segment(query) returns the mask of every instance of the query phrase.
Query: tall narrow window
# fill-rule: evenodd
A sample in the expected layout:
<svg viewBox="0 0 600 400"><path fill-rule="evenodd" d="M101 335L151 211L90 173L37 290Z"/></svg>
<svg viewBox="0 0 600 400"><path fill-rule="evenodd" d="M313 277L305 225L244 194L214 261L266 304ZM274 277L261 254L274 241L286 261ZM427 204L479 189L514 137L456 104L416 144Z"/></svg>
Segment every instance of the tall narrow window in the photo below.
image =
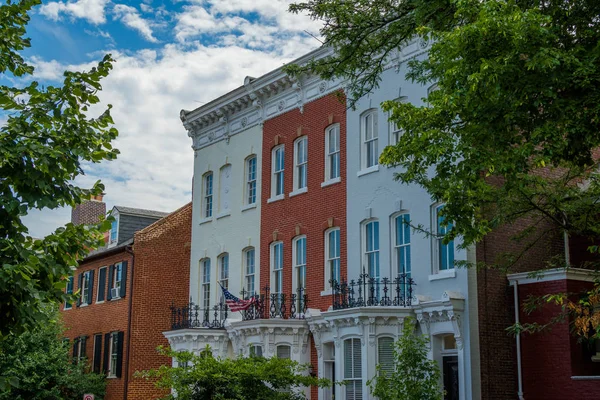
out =
<svg viewBox="0 0 600 400"><path fill-rule="evenodd" d="M399 141L399 140L403 133L403 130L399 128L397 124L394 122L389 120L389 119L392 115L391 111L388 116L389 134L389 144L392 145L396 145ZM394 100L399 103L403 103L407 102L407 98L405 97L401 97L401 98Z"/></svg>
<svg viewBox="0 0 600 400"><path fill-rule="evenodd" d="M250 156L246 161L246 204L248 205L256 203L257 183L257 160L256 156Z"/></svg>
<svg viewBox="0 0 600 400"><path fill-rule="evenodd" d="M219 282L222 287L226 289L230 288L229 287L228 285L229 275L229 260L228 253L224 253L224 254L220 256L218 260L219 272Z"/></svg>
<svg viewBox="0 0 600 400"><path fill-rule="evenodd" d="M379 222L375 220L376 221L371 221L365 224L365 257L364 257L368 273L371 278L378 279L380 275L379 260Z"/></svg>
<svg viewBox="0 0 600 400"><path fill-rule="evenodd" d="M208 218L212 217L213 213L213 176L212 172L207 172L209 173L205 174L203 179L204 181L203 185L204 189L203 194L203 214L204 218Z"/></svg>
<svg viewBox="0 0 600 400"><path fill-rule="evenodd" d="M340 128L339 123L326 129L326 152L325 179L326 181L335 179L340 177Z"/></svg>
<svg viewBox="0 0 600 400"><path fill-rule="evenodd" d="M325 275L326 277L325 288L331 288L332 280L340 284L340 228L332 228L326 232L325 240L326 244L325 248L326 254L326 268Z"/></svg>
<svg viewBox="0 0 600 400"><path fill-rule="evenodd" d="M378 339L378 358L377 362L381 369L381 371L385 371L387 376L394 372L394 359L393 346L394 340L390 337L382 337Z"/></svg>
<svg viewBox="0 0 600 400"><path fill-rule="evenodd" d="M122 332L114 332L109 335L108 362L108 377L120 377L120 363L122 356L122 342L123 336Z"/></svg>
<svg viewBox="0 0 600 400"><path fill-rule="evenodd" d="M363 400L362 389L362 369L361 346L361 341L357 338L344 340L344 381L346 381L346 400Z"/></svg>
<svg viewBox="0 0 600 400"><path fill-rule="evenodd" d="M202 300L201 307L206 310L210 307L210 290L211 264L210 259L206 258L200 262L201 268L201 273L202 281L201 292Z"/></svg>
<svg viewBox="0 0 600 400"><path fill-rule="evenodd" d="M362 116L362 121L363 159L363 167L366 168L372 167L378 164L378 133L377 110L372 110Z"/></svg>
<svg viewBox="0 0 600 400"><path fill-rule="evenodd" d="M282 196L284 193L284 149L283 144L273 150L272 155L272 197Z"/></svg>
<svg viewBox="0 0 600 400"><path fill-rule="evenodd" d="M109 243L112 244L116 243L117 242L118 234L118 217L114 217L115 219L111 222L110 239Z"/></svg>
<svg viewBox="0 0 600 400"><path fill-rule="evenodd" d="M79 275L79 281L80 297L78 305L82 306L91 304L92 302L93 285L94 271L90 270Z"/></svg>
<svg viewBox="0 0 600 400"><path fill-rule="evenodd" d="M302 236L294 240L294 250L293 259L296 287L295 291L297 295L297 305L296 303L297 312L303 313L304 308L303 295L305 294L304 290L306 289L306 237Z"/></svg>
<svg viewBox="0 0 600 400"><path fill-rule="evenodd" d="M436 246L437 269L440 271L452 269L454 268L454 244L452 240L447 243L445 245L443 241L445 235L452 229L452 223L446 221L441 212L443 209L444 205L439 205L435 207L434 214L435 230L436 234L435 238Z"/></svg>
<svg viewBox="0 0 600 400"><path fill-rule="evenodd" d="M71 295L73 294L74 286L74 277L72 276L71 275L68 279L66 289L66 293L67 295ZM73 304L68 301L66 301L64 307L65 310L71 309Z"/></svg>
<svg viewBox="0 0 600 400"><path fill-rule="evenodd" d="M283 291L283 242L276 242L271 245L271 267L272 273L271 290L274 295L275 293L275 306L277 307L279 303L280 296Z"/></svg>
<svg viewBox="0 0 600 400"><path fill-rule="evenodd" d="M294 189L297 190L303 189L307 187L307 137L303 137L295 141L294 158L294 163L295 167L294 174L294 183L295 181Z"/></svg>
<svg viewBox="0 0 600 400"><path fill-rule="evenodd" d="M255 248L251 248L244 251L245 273L245 289L249 296L253 296L255 293Z"/></svg>
<svg viewBox="0 0 600 400"><path fill-rule="evenodd" d="M408 213L399 215L394 218L395 233L394 236L394 246L396 274L406 274L409 278L411 273L411 259L410 236L410 215Z"/></svg>
<svg viewBox="0 0 600 400"><path fill-rule="evenodd" d="M229 164L224 166L220 168L219 185L219 214L227 213L230 208L231 177L231 165Z"/></svg>

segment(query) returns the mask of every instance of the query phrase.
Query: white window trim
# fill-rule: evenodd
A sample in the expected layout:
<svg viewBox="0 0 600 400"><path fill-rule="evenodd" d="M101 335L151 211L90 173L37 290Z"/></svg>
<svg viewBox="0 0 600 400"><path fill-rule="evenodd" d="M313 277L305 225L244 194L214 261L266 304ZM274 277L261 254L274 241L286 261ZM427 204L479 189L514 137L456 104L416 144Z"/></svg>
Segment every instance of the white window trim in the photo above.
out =
<svg viewBox="0 0 600 400"><path fill-rule="evenodd" d="M245 158L244 166L245 164L244 173L244 205L242 209L243 210L255 207L258 201L259 190L258 185L258 159L256 154L252 154ZM249 163L253 158L255 161L255 176L253 181L249 179ZM254 202L249 202L249 186L251 182L253 182L255 186Z"/></svg>
<svg viewBox="0 0 600 400"><path fill-rule="evenodd" d="M289 193L289 197L293 197L304 193L307 193L308 189L309 188L305 187L300 189L294 190L295 191Z"/></svg>
<svg viewBox="0 0 600 400"><path fill-rule="evenodd" d="M294 195L306 192L308 187L308 140L307 136L303 136L294 140L294 156L293 185L293 190L290 194L290 198L294 192ZM304 140L306 144L306 161L302 163L299 163L299 152L298 150L300 145ZM305 186L299 188L299 183L300 175L299 170L301 166L305 166L305 180L306 178Z"/></svg>
<svg viewBox="0 0 600 400"><path fill-rule="evenodd" d="M110 335L109 350L107 376L108 379L113 379L117 378L116 373L116 365L117 364L113 365L113 349L115 341L118 340L118 332L111 332ZM114 365L115 372L113 374L112 371ZM118 354L117 352L116 357L118 359ZM116 362L117 360L115 360L115 364Z"/></svg>
<svg viewBox="0 0 600 400"><path fill-rule="evenodd" d="M285 146L282 144L272 148L271 153L271 196L268 202L279 200L284 198L285 190ZM276 153L279 149L283 149L283 159L284 159L282 172L284 177L283 182L282 193L276 194L277 185L276 176Z"/></svg>
<svg viewBox="0 0 600 400"><path fill-rule="evenodd" d="M362 259L361 274L363 266L365 271L371 277L368 263L367 246L367 234L366 236L367 225L373 222L381 222L376 218L369 218L371 219L364 220L361 224L361 261ZM381 264L381 232L379 232L379 248L376 250L379 254L379 278L381 278L382 271ZM378 227L381 229L381 226Z"/></svg>
<svg viewBox="0 0 600 400"><path fill-rule="evenodd" d="M99 301L98 302L98 298L100 293L100 272L102 269L106 270L105 276L105 280L107 278L108 274L108 268L107 266L103 266L98 269L97 285L96 290L96 304L101 304L105 302L106 301L106 294L105 292L104 294L104 298L105 300ZM106 283L105 285L105 289L104 291L106 292Z"/></svg>
<svg viewBox="0 0 600 400"><path fill-rule="evenodd" d="M113 275L113 279L111 283L110 281L110 290L117 288L115 283L120 282L120 284L118 288L118 295L114 297L111 296L111 301L121 299L120 292L120 288L123 283L122 281L123 277L123 266L122 261L118 263L114 264ZM119 265L121 269L121 280L117 281L117 272Z"/></svg>
<svg viewBox="0 0 600 400"><path fill-rule="evenodd" d="M289 358L285 358L291 360L292 358L292 346L289 344L285 343L281 343L276 346L275 353L275 357L280 358L278 354L278 349L281 348L287 348L289 351Z"/></svg>
<svg viewBox="0 0 600 400"><path fill-rule="evenodd" d="M214 187L215 189L214 181L214 175L213 171L206 171L202 176L202 186L201 195L202 193L201 202L201 214L202 218L200 219L201 223L212 219L214 215ZM211 192L210 196L211 202L211 209L210 216L206 216L207 204L207 187L206 183L208 176L211 176Z"/></svg>
<svg viewBox="0 0 600 400"><path fill-rule="evenodd" d="M339 251L340 255L339 257L340 261L340 280L341 278L341 231L340 227L334 227L327 229L324 233L324 289L321 293L321 296L328 295L332 294L332 290L331 285L329 281L332 279L330 270L329 263L332 259L329 258L329 249L330 243L329 234L335 231L338 231L340 236L340 247Z"/></svg>
<svg viewBox="0 0 600 400"><path fill-rule="evenodd" d="M377 164L373 166L368 168L365 168L357 172L357 177L359 177L373 173L379 171L379 164Z"/></svg>
<svg viewBox="0 0 600 400"><path fill-rule="evenodd" d="M270 261L270 276L271 274L270 281L271 293L281 293L276 290L277 289L275 283L276 282L275 277L275 247L281 243L282 259L282 263L285 264L285 257L283 254L284 249L284 245L282 241L277 241L270 244L270 255L269 253ZM283 290L283 285L284 273L285 265L282 265L280 269L276 271L281 271L281 290Z"/></svg>
<svg viewBox="0 0 600 400"><path fill-rule="evenodd" d="M109 243L107 247L110 248L116 246L118 242L119 234L119 216L118 212L115 212L114 216L111 212L111 216L113 216L116 224L116 231L115 240L113 241L111 237L112 231L112 222L111 225L111 229L109 232Z"/></svg>
<svg viewBox="0 0 600 400"><path fill-rule="evenodd" d="M251 294L256 294L259 292L256 286L257 282L256 263L256 249L253 247L247 247L242 251L243 267L243 286L242 286L244 290L248 291L247 278L251 275L253 276L254 284L253 282L254 289L254 293ZM254 272L251 274L248 274L248 252L254 251L253 264L254 262ZM252 293L248 293L248 297L249 295Z"/></svg>
<svg viewBox="0 0 600 400"><path fill-rule="evenodd" d="M200 269L199 273L200 287L199 306L203 309L211 304L211 292L212 264L210 258L207 257L200 260L199 263ZM204 269L206 261L208 261L208 282L204 282ZM208 297L205 296L205 290L206 286L204 285L208 285ZM204 303L206 298L208 299L208 305Z"/></svg>
<svg viewBox="0 0 600 400"><path fill-rule="evenodd" d="M429 281L441 279L452 278L456 277L455 267L449 268L445 270L440 270L439 267L440 261L439 257L440 257L438 245L439 238L437 236L438 227L437 222L438 218L437 211L438 208L445 205L445 203L439 203L439 202L432 205L430 209L431 227L432 236L430 241L431 249L431 260L432 258L431 274L429 277ZM456 257L455 249L455 245L452 250Z"/></svg>
<svg viewBox="0 0 600 400"><path fill-rule="evenodd" d="M366 111L360 117L360 152L361 160L360 166L362 171L367 171L373 172L373 167L378 166L379 146L379 134L378 113L378 109L374 108ZM371 166L367 166L367 151L368 143L374 141L376 144L375 159L375 163ZM373 138L367 140L366 135L366 118L371 115L373 116Z"/></svg>
<svg viewBox="0 0 600 400"><path fill-rule="evenodd" d="M85 307L89 305L89 303L87 303L87 295L83 295L87 292L84 290L90 291L89 284L89 279L91 271L92 270L89 270L82 273L83 275L81 291L80 296L80 303L79 307ZM85 290L84 289L85 286Z"/></svg>
<svg viewBox="0 0 600 400"><path fill-rule="evenodd" d="M350 382L357 381L361 381L361 392L364 400L365 396L364 386L365 382L364 379L365 377L363 371L364 364L363 359L363 352L362 343L359 347L361 352L361 358L360 356L361 362L361 377L359 378L354 377L355 374L351 374L353 375L352 379L345 376L345 368L346 356L344 347L347 340L357 340L361 341L361 337L352 336L350 337L346 337L342 338L342 347L341 351L342 355L342 380ZM343 385L342 388L343 397L346 398L346 385ZM356 369L353 365L352 370Z"/></svg>
<svg viewBox="0 0 600 400"><path fill-rule="evenodd" d="M222 252L217 258L217 280L218 284L224 287L229 290L230 286L229 285L231 276L230 271L230 258L228 252ZM223 266L223 261L226 256L227 258L227 274L226 278L222 278ZM217 299L215 304L219 304L221 300L225 301L222 298L222 290L216 290ZM223 286L222 283L226 281L228 285Z"/></svg>
<svg viewBox="0 0 600 400"><path fill-rule="evenodd" d="M388 128L388 144L392 146L397 144L399 142L394 139L394 133L399 132L398 139L402 136L403 129L397 129L397 127L395 123L389 120L392 115L391 111L390 111L387 116ZM405 96L393 100L398 103L407 103L409 99Z"/></svg>
<svg viewBox="0 0 600 400"><path fill-rule="evenodd" d="M402 246L395 246L397 242L396 219L399 217L405 215L409 215L409 222L410 220L410 210L401 210L391 215L390 220L390 227L391 233L390 237L391 241L390 243L391 255L391 263L392 269L390 278L393 279L400 274L397 256L397 248L402 247ZM411 230L409 243L402 245L404 246L411 247L413 243L412 242L412 232ZM412 258L411 260L411 274L412 272ZM411 257L412 255L412 248L411 249Z"/></svg>
<svg viewBox="0 0 600 400"><path fill-rule="evenodd" d="M293 290L292 294L298 294L299 285L298 272L299 267L303 265L304 267L305 274L304 278L305 282L305 291L306 287L308 275L308 265L307 261L308 249L308 243L306 235L300 235L293 238L292 243L292 286ZM304 239L305 246L304 250L305 252L304 256L305 256L304 264L297 264L297 246L298 242L303 239ZM301 309L296 311L299 313L302 313ZM299 302L301 298L297 298L297 302Z"/></svg>
<svg viewBox="0 0 600 400"><path fill-rule="evenodd" d="M324 172L325 174L323 184L322 182L321 187L327 186L331 184L336 183L341 181L341 141L340 124L336 123L329 126L325 129L325 165ZM337 154L339 160L338 171L339 175L337 177L331 178L330 177L331 172L330 159L334 154ZM330 144L329 137L332 131L337 131L338 143L338 149L335 153L330 153L329 142Z"/></svg>

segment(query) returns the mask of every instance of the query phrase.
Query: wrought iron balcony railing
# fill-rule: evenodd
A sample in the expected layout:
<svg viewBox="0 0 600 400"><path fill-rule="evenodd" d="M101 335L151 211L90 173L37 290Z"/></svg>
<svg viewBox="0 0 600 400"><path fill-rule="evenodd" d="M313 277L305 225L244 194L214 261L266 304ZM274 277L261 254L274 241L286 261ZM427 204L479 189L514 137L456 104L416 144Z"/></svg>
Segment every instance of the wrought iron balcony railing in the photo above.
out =
<svg viewBox="0 0 600 400"><path fill-rule="evenodd" d="M268 319L272 318L291 319L303 319L307 310L308 302L309 301L304 288L298 288L297 293L293 293L289 296L284 293L272 293L269 287L265 287L262 294L249 295L244 289L242 292L242 298L245 300L255 299L246 310L242 311L242 320Z"/></svg>
<svg viewBox="0 0 600 400"><path fill-rule="evenodd" d="M411 306L412 302L413 288L416 284L409 274L400 274L396 277L392 279L386 277L382 278L378 278L372 277L363 271L358 280L354 280L338 282L334 280L330 281L332 288L333 310L370 306L387 306L406 307Z"/></svg>
<svg viewBox="0 0 600 400"><path fill-rule="evenodd" d="M175 307L174 303L170 308L171 310L171 324L172 330L191 328L224 328L224 324L228 314L228 309L226 304L222 302L213 306L201 307L190 300L190 303L182 307Z"/></svg>

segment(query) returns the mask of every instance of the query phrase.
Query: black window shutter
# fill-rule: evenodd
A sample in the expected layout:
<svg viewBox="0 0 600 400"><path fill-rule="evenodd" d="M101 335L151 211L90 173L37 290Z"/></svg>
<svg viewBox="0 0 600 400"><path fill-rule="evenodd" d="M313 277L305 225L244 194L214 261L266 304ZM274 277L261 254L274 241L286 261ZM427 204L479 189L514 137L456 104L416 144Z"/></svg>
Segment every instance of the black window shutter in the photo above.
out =
<svg viewBox="0 0 600 400"><path fill-rule="evenodd" d="M80 273L78 276L78 289L80 292L77 298L77 306L80 306L81 302L81 293L83 281L83 274Z"/></svg>
<svg viewBox="0 0 600 400"><path fill-rule="evenodd" d="M95 335L94 338L94 346L93 367L93 371L96 373L100 373L101 367L102 342L102 335Z"/></svg>
<svg viewBox="0 0 600 400"><path fill-rule="evenodd" d="M124 332L120 331L117 336L117 357L116 374L116 378L120 378L122 374L123 349Z"/></svg>
<svg viewBox="0 0 600 400"><path fill-rule="evenodd" d="M103 367L103 371L104 373L108 373L109 356L110 350L110 333L108 333L104 335L105 339L104 340L104 352Z"/></svg>
<svg viewBox="0 0 600 400"><path fill-rule="evenodd" d="M126 293L127 273L127 261L123 261L121 264L122 271L121 276L120 297L125 297Z"/></svg>
<svg viewBox="0 0 600 400"><path fill-rule="evenodd" d="M90 304L92 304L93 298L94 278L94 270L90 270L92 271L89 271L89 282L88 299L87 303Z"/></svg>
<svg viewBox="0 0 600 400"><path fill-rule="evenodd" d="M73 351L72 353L73 357L73 362L74 364L77 363L78 357L78 344L79 338L75 338L73 342Z"/></svg>
<svg viewBox="0 0 600 400"><path fill-rule="evenodd" d="M99 275L98 280L99 278L98 286L97 301L101 302L105 300L106 290L106 268L103 268L99 270Z"/></svg>
<svg viewBox="0 0 600 400"><path fill-rule="evenodd" d="M111 300L112 298L111 291L114 273L114 269L115 267L116 266L113 265L109 266L109 271L107 288L107 300Z"/></svg>
<svg viewBox="0 0 600 400"><path fill-rule="evenodd" d="M87 357L86 346L87 338L86 336L82 336L81 338L80 336L81 346L81 350L79 355L80 359L82 357Z"/></svg>

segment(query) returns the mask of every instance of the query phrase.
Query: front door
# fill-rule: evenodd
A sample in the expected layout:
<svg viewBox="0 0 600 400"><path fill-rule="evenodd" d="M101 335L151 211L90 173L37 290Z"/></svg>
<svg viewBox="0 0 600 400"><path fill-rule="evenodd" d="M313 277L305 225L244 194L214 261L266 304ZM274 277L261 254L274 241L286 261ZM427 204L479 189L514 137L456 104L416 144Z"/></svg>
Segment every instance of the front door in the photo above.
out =
<svg viewBox="0 0 600 400"><path fill-rule="evenodd" d="M459 394L458 359L457 356L443 356L443 377L445 393L444 400L459 400Z"/></svg>

